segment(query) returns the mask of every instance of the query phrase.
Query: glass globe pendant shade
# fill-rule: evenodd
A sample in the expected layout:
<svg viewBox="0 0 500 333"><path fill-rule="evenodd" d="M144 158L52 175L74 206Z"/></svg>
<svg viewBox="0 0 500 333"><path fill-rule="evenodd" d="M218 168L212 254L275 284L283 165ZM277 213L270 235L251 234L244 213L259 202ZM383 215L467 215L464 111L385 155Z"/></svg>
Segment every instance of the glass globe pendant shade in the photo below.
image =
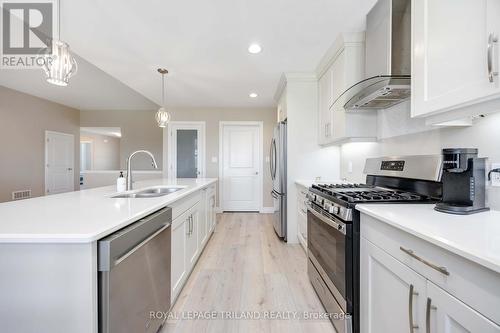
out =
<svg viewBox="0 0 500 333"><path fill-rule="evenodd" d="M77 72L77 63L71 52L68 44L59 40L52 40L52 54L47 56L43 68L47 77L47 82L60 86L67 86L71 77Z"/></svg>
<svg viewBox="0 0 500 333"><path fill-rule="evenodd" d="M156 119L158 126L162 128L166 127L168 123L170 120L170 113L163 107L162 107L157 111L156 115Z"/></svg>

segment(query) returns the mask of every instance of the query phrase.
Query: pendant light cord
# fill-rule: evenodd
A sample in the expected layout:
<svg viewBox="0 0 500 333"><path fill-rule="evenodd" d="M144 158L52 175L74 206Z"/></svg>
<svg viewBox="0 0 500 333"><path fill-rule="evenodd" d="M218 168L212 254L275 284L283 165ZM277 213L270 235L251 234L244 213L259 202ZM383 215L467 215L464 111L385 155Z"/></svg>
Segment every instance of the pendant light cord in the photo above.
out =
<svg viewBox="0 0 500 333"><path fill-rule="evenodd" d="M165 86L164 82L164 78L165 74L162 74L162 107L165 107L165 91L164 86Z"/></svg>
<svg viewBox="0 0 500 333"><path fill-rule="evenodd" d="M58 38L60 42L61 40L61 2L62 1L58 0Z"/></svg>

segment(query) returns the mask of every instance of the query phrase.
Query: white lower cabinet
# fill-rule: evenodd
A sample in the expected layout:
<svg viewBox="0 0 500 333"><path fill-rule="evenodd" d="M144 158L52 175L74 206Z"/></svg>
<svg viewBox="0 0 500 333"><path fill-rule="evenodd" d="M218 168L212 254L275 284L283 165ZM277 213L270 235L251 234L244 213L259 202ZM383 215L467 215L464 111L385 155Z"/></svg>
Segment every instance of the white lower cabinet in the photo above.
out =
<svg viewBox="0 0 500 333"><path fill-rule="evenodd" d="M361 306L360 312L361 316L361 332L372 333L393 333L412 332L418 328L420 332L424 332L425 321L424 317L426 280L421 276L367 240L362 237L361 244L361 292L360 296Z"/></svg>
<svg viewBox="0 0 500 333"><path fill-rule="evenodd" d="M307 252L307 215L306 200L307 188L297 183L297 219L298 233L297 233L299 241L305 251Z"/></svg>
<svg viewBox="0 0 500 333"><path fill-rule="evenodd" d="M215 214L215 195L216 197L215 184L180 201L173 206L173 211L177 214L172 221L171 244L171 294L172 304L174 303L202 252L214 228Z"/></svg>
<svg viewBox="0 0 500 333"><path fill-rule="evenodd" d="M208 189L203 189L202 191L201 208L200 206L201 212L201 220L199 221L198 228L198 239L201 246L202 247L204 246L208 239L210 229L208 224L209 220L208 197Z"/></svg>
<svg viewBox="0 0 500 333"><path fill-rule="evenodd" d="M452 256L445 249L440 249L438 254L435 246L375 219L362 214L361 219L360 272L360 325L362 333L398 333L405 332L416 333L420 332L431 333L500 333L500 326L495 322L499 317L500 299L496 297L500 280L496 274L464 259ZM405 248L411 245L412 251Z"/></svg>
<svg viewBox="0 0 500 333"><path fill-rule="evenodd" d="M187 271L190 271L196 262L199 254L200 249L200 245L198 234L200 223L200 202L197 202L190 210L187 219L186 242L186 265Z"/></svg>
<svg viewBox="0 0 500 333"><path fill-rule="evenodd" d="M208 189L207 192L207 228L209 233L213 231L214 231L216 223L216 195L215 184L213 187Z"/></svg>
<svg viewBox="0 0 500 333"><path fill-rule="evenodd" d="M500 327L482 315L431 282L427 281L427 299L426 312L428 305L429 311L429 330L426 332L439 333L464 333L468 332L489 333L500 333Z"/></svg>
<svg viewBox="0 0 500 333"><path fill-rule="evenodd" d="M182 288L182 287L187 276L186 261L186 245L188 225L187 221L188 211L187 211L172 221L171 242L171 296L172 302L177 296Z"/></svg>

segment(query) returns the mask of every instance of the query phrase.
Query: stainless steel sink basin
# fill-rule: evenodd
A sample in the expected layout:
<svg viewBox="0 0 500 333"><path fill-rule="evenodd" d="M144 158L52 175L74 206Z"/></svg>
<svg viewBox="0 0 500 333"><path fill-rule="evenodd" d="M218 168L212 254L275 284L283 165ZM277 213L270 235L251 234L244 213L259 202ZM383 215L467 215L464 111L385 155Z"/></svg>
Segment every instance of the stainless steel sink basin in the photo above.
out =
<svg viewBox="0 0 500 333"><path fill-rule="evenodd" d="M183 189L186 187L176 186L159 186L157 187L147 188L145 189L127 193L121 193L113 196L110 198L152 198L164 196L178 191Z"/></svg>

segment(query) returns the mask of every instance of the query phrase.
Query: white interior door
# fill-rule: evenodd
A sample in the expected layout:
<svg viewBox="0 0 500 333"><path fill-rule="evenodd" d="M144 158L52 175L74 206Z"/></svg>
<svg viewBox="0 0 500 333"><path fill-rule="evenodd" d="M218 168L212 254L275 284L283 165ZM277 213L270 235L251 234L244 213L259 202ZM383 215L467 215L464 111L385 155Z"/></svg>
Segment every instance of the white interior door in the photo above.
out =
<svg viewBox="0 0 500 333"><path fill-rule="evenodd" d="M168 175L175 178L198 178L205 177L205 122L170 122L168 127L169 137L168 152Z"/></svg>
<svg viewBox="0 0 500 333"><path fill-rule="evenodd" d="M260 123L250 122L248 124L242 123L221 123L221 162L221 171L222 209L226 211L259 211L261 206L261 187L262 181L261 174L261 166L262 126Z"/></svg>
<svg viewBox="0 0 500 333"><path fill-rule="evenodd" d="M70 134L46 131L45 138L45 191L46 195L74 191L74 136Z"/></svg>

